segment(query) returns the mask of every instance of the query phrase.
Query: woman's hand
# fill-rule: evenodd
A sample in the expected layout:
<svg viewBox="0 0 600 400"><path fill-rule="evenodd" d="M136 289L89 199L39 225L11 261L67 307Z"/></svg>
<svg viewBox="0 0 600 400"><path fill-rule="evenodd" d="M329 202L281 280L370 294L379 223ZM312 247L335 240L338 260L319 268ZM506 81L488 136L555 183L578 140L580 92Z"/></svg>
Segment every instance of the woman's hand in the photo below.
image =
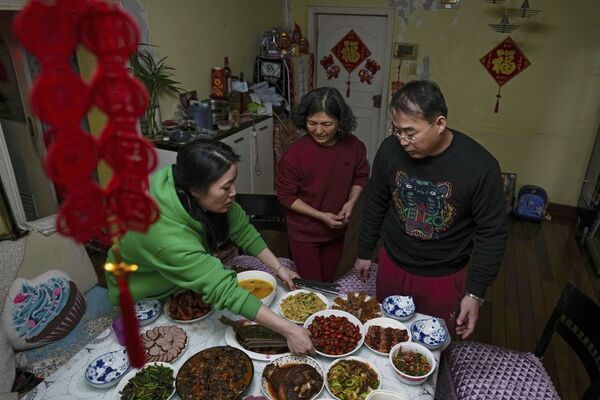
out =
<svg viewBox="0 0 600 400"><path fill-rule="evenodd" d="M315 349L312 343L308 330L307 330L300 326L295 324L291 324L288 332L286 332L285 336L287 340L288 347L292 353L308 354L313 355L315 354Z"/></svg>
<svg viewBox="0 0 600 400"><path fill-rule="evenodd" d="M333 229L341 229L345 227L345 224L342 216L327 212L322 212L319 219L326 225L330 228Z"/></svg>
<svg viewBox="0 0 600 400"><path fill-rule="evenodd" d="M339 213L338 214L339 217L341 217L344 224L348 224L350 220L353 210L353 208L355 204L353 201L347 201L342 207Z"/></svg>
<svg viewBox="0 0 600 400"><path fill-rule="evenodd" d="M276 271L276 273L277 277L278 277L285 282L290 290L294 290L296 287L295 283L293 281L294 278L299 278L300 276L295 272L287 268L280 265Z"/></svg>

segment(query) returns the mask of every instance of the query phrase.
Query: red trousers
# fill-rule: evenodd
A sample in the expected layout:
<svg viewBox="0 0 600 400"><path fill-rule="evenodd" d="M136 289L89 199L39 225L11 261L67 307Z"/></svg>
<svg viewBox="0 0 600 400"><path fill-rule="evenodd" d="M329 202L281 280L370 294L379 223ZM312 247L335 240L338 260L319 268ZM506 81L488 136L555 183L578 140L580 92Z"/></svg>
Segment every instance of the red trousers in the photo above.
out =
<svg viewBox="0 0 600 400"><path fill-rule="evenodd" d="M422 276L408 273L392 261L382 245L379 254L379 265L376 283L376 292L377 298L380 302L388 296L393 295L412 295L417 312L443 318L450 332L453 333L455 328L455 322L460 310L460 303L465 294L468 268L466 266L455 273L447 276Z"/></svg>
<svg viewBox="0 0 600 400"><path fill-rule="evenodd" d="M297 241L291 238L289 239L292 256L298 273L302 278L326 282L333 282L334 276L341 257L343 247L344 235L331 241L314 243L315 242L303 242Z"/></svg>

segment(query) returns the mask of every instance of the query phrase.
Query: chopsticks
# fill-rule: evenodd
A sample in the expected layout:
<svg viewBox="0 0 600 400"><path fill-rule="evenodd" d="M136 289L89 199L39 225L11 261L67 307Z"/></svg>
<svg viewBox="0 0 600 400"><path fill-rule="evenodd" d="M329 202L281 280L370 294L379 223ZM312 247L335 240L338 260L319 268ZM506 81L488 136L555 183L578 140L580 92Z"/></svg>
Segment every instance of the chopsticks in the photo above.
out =
<svg viewBox="0 0 600 400"><path fill-rule="evenodd" d="M338 285L334 283L330 283L311 280L299 278L294 278L293 282L298 286L330 294L338 295Z"/></svg>

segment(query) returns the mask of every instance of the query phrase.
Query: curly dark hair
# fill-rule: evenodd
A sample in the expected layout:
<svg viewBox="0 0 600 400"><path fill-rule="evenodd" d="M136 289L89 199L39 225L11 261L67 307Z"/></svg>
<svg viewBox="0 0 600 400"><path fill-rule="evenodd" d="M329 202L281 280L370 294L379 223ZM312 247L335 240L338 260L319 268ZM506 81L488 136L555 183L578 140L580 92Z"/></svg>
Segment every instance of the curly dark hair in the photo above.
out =
<svg viewBox="0 0 600 400"><path fill-rule="evenodd" d="M393 94L390 104L391 111L399 111L414 117L421 117L432 123L435 119L441 115L447 118L448 112L444 97L439 86L434 82L426 80L414 80L405 84L397 91Z"/></svg>
<svg viewBox="0 0 600 400"><path fill-rule="evenodd" d="M308 117L317 113L322 112L337 120L339 128L335 136L339 140L351 134L356 127L356 120L351 109L347 104L337 89L330 87L323 87L312 90L303 96L293 112L292 118L295 125L298 129L306 130L307 122Z"/></svg>

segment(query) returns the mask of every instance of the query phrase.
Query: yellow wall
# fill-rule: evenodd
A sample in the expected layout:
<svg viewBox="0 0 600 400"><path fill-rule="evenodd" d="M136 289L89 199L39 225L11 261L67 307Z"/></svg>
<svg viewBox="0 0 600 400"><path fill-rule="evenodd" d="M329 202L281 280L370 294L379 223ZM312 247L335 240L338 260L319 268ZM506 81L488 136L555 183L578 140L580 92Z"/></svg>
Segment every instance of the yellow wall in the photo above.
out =
<svg viewBox="0 0 600 400"><path fill-rule="evenodd" d="M533 64L503 87L499 114L493 114L497 85L481 65L478 60L508 35L493 32L487 24L499 22L506 5L519 8L523 0L509 0L501 6L478 1L463 0L459 10L441 10L427 11L420 7L410 15L408 24L404 24L400 17L396 18L394 40L419 44L419 60L428 55L431 61L431 79L437 81L443 89L449 108L449 126L471 135L496 156L503 170L518 173L517 185L534 184L544 187L548 191L551 202L576 205L592 147L600 122L600 25L596 22L600 12L600 2L593 0L559 1L530 1L531 8L540 7L543 12L531 19L510 18L510 23L523 25L510 35ZM358 6L367 7L388 6L388 1L308 0L293 0L291 20L298 22L307 33L307 6ZM409 68L403 68L402 81L418 78L407 74ZM393 63L390 76L395 79L397 63Z"/></svg>

